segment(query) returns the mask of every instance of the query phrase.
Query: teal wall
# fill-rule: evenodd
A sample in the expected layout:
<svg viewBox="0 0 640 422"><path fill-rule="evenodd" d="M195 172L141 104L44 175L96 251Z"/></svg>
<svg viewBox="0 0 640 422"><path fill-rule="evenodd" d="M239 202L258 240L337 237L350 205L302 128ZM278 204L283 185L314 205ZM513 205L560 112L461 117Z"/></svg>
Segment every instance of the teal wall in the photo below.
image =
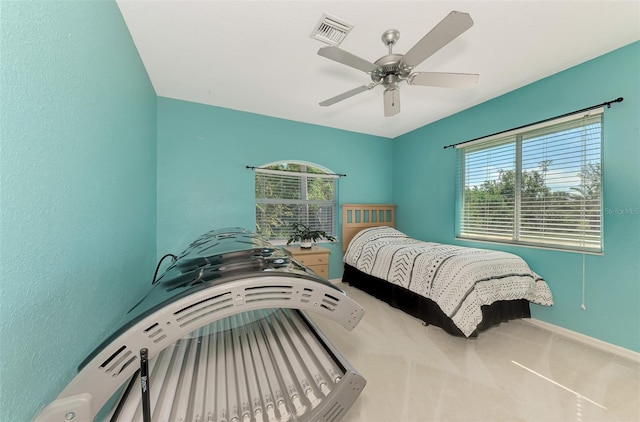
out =
<svg viewBox="0 0 640 422"><path fill-rule="evenodd" d="M393 180L393 198L398 207L397 215L400 229L418 238L477 247L494 248L516 253L526 259L532 268L547 280L554 295L555 306L549 308L533 305L532 317L630 349L640 352L640 213L640 76L640 41L615 51L394 139ZM625 99L605 111L604 132L604 209L604 256L586 255L586 311L580 308L582 291L582 255L578 254L521 247L498 246L491 244L454 240L456 151L442 147L604 102L621 96Z"/></svg>
<svg viewBox="0 0 640 422"><path fill-rule="evenodd" d="M339 202L389 202L391 198L391 163L393 140L215 107L164 98L158 98L158 255L181 252L194 238L211 229L236 226L252 229L255 225L254 172L246 169L246 165L257 166L280 160L295 160L312 162L338 173L347 173L339 182ZM325 244L331 248L330 278L340 277L342 269L340 244Z"/></svg>
<svg viewBox="0 0 640 422"><path fill-rule="evenodd" d="M72 1L15 2L1 1L0 6L0 82L1 86L0 141L0 421L28 421L60 392L75 374L77 365L102 340L111 326L148 288L156 260L156 96L115 1L86 2Z"/></svg>
<svg viewBox="0 0 640 422"><path fill-rule="evenodd" d="M553 308L533 307L534 317L640 352L640 215L623 211L640 208L640 135L637 123L640 112L640 46L639 42L392 140L164 98L157 99L115 2L109 1L0 2L0 421L30 420L41 407L52 400L75 374L76 366L106 334L123 311L131 306L147 289L157 258L167 252L180 252L195 237L212 228L228 226L254 227L253 172L244 167L282 160L309 161L349 176L340 179L340 202L397 202L399 228L419 238L477 246L487 245L454 240L455 153L441 147L621 96L626 100L607 111L605 119L605 207L612 211L605 215L605 256L586 256L587 310L581 311L582 255L500 245L496 248L518 253L549 281L557 302ZM331 278L341 276L340 244L332 244Z"/></svg>

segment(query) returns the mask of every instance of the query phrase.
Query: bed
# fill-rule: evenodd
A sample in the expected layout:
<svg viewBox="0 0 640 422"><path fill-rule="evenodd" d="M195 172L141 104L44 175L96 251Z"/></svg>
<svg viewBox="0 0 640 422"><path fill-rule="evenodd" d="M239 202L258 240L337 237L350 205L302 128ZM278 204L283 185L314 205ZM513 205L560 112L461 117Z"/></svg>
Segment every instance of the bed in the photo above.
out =
<svg viewBox="0 0 640 422"><path fill-rule="evenodd" d="M530 317L530 303L548 306L553 305L553 299L548 285L540 276L533 272L522 258L506 252L421 241L395 229L395 206L386 204L346 204L342 207L344 268L342 281L368 293L409 314L421 319L428 325L435 325L456 336L475 337L481 332L500 323L515 319Z"/></svg>

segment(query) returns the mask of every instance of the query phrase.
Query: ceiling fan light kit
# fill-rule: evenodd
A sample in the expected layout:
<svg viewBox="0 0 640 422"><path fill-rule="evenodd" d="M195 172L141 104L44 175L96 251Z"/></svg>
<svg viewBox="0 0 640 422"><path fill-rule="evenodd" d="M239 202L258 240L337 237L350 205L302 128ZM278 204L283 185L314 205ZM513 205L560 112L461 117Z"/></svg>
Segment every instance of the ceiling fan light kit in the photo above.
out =
<svg viewBox="0 0 640 422"><path fill-rule="evenodd" d="M334 46L319 48L318 55L362 71L370 75L372 83L367 84L343 93L319 103L320 106L329 106L380 85L385 88L383 97L384 103L384 116L388 117L398 114L400 110L399 83L405 81L410 85L456 88L470 88L477 83L479 75L464 73L434 72L412 72L414 68L473 26L473 21L468 13L452 11L419 41L405 54L394 54L392 50L401 35L397 29L389 29L382 34L381 40L388 48L388 54L372 63L353 54Z"/></svg>

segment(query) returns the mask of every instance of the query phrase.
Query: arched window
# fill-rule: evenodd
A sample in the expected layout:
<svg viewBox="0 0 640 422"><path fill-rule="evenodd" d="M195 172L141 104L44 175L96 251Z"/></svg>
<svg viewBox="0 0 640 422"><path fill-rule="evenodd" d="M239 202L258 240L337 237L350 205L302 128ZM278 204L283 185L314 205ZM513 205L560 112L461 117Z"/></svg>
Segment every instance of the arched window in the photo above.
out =
<svg viewBox="0 0 640 422"><path fill-rule="evenodd" d="M255 169L255 209L256 231L272 241L286 241L290 236L292 223L302 223L314 230L323 230L329 235L335 236L336 228L337 175L316 165L310 163L287 161L283 161L266 165Z"/></svg>

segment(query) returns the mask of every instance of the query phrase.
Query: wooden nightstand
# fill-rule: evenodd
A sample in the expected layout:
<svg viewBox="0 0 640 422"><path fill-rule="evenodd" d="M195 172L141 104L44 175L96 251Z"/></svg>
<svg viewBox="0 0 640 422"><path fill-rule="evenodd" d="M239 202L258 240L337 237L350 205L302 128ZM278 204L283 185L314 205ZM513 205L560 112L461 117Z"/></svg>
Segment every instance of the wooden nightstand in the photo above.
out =
<svg viewBox="0 0 640 422"><path fill-rule="evenodd" d="M330 249L318 246L312 246L312 248L307 249L301 248L298 246L287 246L283 248L286 254L290 256L299 263L304 265L312 270L320 276L328 279Z"/></svg>

